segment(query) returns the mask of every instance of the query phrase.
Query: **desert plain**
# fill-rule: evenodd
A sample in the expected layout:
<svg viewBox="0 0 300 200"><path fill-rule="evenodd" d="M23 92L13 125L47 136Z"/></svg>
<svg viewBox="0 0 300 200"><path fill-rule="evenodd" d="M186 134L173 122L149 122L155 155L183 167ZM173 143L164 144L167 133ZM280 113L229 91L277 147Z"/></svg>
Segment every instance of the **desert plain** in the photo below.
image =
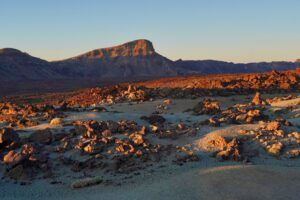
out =
<svg viewBox="0 0 300 200"><path fill-rule="evenodd" d="M2 98L0 124L0 154L1 162L0 199L7 199L227 199L299 199L300 193L299 187L300 183L300 115L299 70L292 71L219 76L170 78L85 89L62 93L49 93L41 95L21 95Z"/></svg>

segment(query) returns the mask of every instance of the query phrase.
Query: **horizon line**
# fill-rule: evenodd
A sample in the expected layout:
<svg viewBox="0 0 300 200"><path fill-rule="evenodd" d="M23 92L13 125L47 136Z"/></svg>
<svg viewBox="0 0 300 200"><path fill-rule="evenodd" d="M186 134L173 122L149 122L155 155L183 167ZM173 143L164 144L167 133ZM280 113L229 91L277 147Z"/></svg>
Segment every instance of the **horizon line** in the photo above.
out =
<svg viewBox="0 0 300 200"><path fill-rule="evenodd" d="M300 58L296 58L293 60L267 60L249 61L241 62L237 62L229 60L216 59L212 58L203 58L199 59L195 58L190 59L178 58L174 59L170 58L169 57L159 53L158 52L154 46L152 41L148 39L142 38L138 39L136 39L121 43L99 48L90 48L90 50L82 50L85 52L81 53L77 53L76 55L65 57L67 58L59 58L49 59L37 56L35 56L33 52L28 51L24 51L18 48L10 47L6 47L0 48L0 50L7 49L13 49L27 54L33 57L38 58L44 60L48 62L57 62L73 58L90 52L95 50L106 49L117 47L133 42L143 40L147 41L151 43L155 51L155 52L168 59L174 62L182 60L183 61L211 61L224 62L236 64L244 64L259 63L263 63L282 62L288 62L297 63L299 59Z"/></svg>

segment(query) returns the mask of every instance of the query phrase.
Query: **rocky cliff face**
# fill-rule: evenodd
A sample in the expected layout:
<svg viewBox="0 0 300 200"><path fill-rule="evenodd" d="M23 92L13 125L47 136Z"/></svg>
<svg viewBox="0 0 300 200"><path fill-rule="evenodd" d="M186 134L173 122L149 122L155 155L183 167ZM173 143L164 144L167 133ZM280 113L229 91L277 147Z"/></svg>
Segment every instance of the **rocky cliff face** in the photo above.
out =
<svg viewBox="0 0 300 200"><path fill-rule="evenodd" d="M108 48L97 49L78 56L71 58L71 60L76 60L95 59L110 59L118 57L127 57L146 56L150 56L156 54L156 53L151 42L147 40L137 40L120 45L114 47Z"/></svg>

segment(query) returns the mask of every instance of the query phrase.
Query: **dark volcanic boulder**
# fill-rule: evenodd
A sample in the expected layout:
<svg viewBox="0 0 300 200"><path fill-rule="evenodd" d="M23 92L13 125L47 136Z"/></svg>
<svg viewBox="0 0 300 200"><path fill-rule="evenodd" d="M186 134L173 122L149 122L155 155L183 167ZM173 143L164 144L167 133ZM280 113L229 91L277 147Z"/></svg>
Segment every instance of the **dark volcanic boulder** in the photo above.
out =
<svg viewBox="0 0 300 200"><path fill-rule="evenodd" d="M52 133L50 129L45 129L43 130L39 130L32 133L29 138L30 141L36 143L46 144L50 144L52 141Z"/></svg>
<svg viewBox="0 0 300 200"><path fill-rule="evenodd" d="M4 129L0 129L0 150L3 149L11 149L17 147L20 143L20 139L18 135L13 129L9 128L2 128Z"/></svg>
<svg viewBox="0 0 300 200"><path fill-rule="evenodd" d="M150 123L151 124L156 125L163 124L166 120L165 118L159 115L153 114L155 115L150 115L149 117L145 116L142 116L141 119L146 121Z"/></svg>

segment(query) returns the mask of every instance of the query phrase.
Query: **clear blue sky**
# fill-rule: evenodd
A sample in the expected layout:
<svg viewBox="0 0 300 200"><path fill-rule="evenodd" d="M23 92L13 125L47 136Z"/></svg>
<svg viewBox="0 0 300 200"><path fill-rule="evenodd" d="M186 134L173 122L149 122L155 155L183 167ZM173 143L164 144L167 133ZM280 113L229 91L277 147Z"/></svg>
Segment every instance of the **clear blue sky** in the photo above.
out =
<svg viewBox="0 0 300 200"><path fill-rule="evenodd" d="M300 57L300 0L148 0L18 0L0 0L0 48L11 47L19 49L41 58L49 60L57 60L77 55L93 49L112 46L136 39L144 38L152 41L156 50L163 55L172 59L212 59L239 62L282 60L294 60Z"/></svg>

